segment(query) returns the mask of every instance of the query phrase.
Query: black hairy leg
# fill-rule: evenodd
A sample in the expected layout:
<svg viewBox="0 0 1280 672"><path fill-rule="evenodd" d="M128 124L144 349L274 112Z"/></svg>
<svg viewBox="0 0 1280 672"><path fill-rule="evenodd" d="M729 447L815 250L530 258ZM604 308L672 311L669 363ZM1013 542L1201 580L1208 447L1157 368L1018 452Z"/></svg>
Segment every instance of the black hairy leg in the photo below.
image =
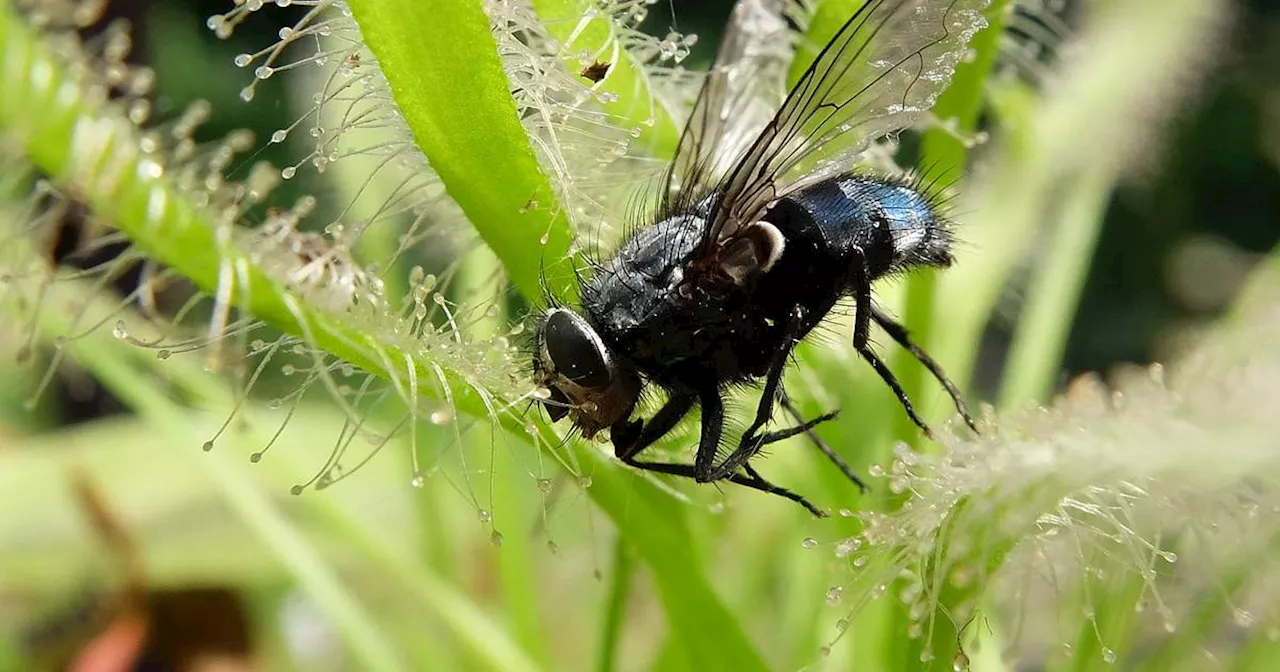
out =
<svg viewBox="0 0 1280 672"><path fill-rule="evenodd" d="M692 393L682 392L674 392L660 410L646 423L639 420L632 422L623 422L611 429L611 439L614 444L615 456L625 462L651 445L674 428L684 417L692 407L695 397Z"/></svg>
<svg viewBox="0 0 1280 672"><path fill-rule="evenodd" d="M860 491L865 493L869 487L853 470L813 429L815 422L811 424L804 421L800 412L788 395L784 391L780 397L780 403L794 421L803 425L809 425L803 430L809 440L851 481L859 487ZM836 417L838 410L819 417L819 421Z"/></svg>
<svg viewBox="0 0 1280 672"><path fill-rule="evenodd" d="M616 457L630 467L697 480L697 466L636 460L635 456L673 428L692 407L694 395L685 393L675 393L647 424L640 421L621 424L612 430ZM800 504L816 516L823 517L827 515L802 496L787 489L775 485L765 479L749 465L745 465L745 474L732 473L716 480L726 480L739 485L785 498ZM721 403L717 395L713 404L703 404L703 425L702 440L718 439L723 420ZM759 437L759 445L763 446L801 433L812 432L812 427L835 417L834 411L789 429L767 433ZM699 452L706 444L700 443Z"/></svg>
<svg viewBox="0 0 1280 672"><path fill-rule="evenodd" d="M869 344L869 330L873 309L871 301L870 273L865 255L860 249L855 248L852 273L852 282L855 301L855 325L852 346L872 367L895 395L909 417L929 438L933 438L932 432L926 423L918 415L912 403L894 374Z"/></svg>
<svg viewBox="0 0 1280 672"><path fill-rule="evenodd" d="M902 325L877 308L873 306L871 316L873 320L901 346L909 351L931 374L944 388L953 401L958 411L966 423L975 433L979 432L977 425L959 391L943 370L931 356L911 340L907 329Z"/></svg>
<svg viewBox="0 0 1280 672"><path fill-rule="evenodd" d="M775 442L810 429L811 425L787 429L761 435L756 433L771 419L774 406L781 391L782 375L799 336L802 332L807 314L803 307L795 306L792 310L780 344L772 357L754 420L741 436L737 448L720 463L700 475L700 480L710 481L722 479L737 471L766 444ZM813 425L831 418L826 417L816 420ZM699 453L703 450L705 446L700 446Z"/></svg>
<svg viewBox="0 0 1280 672"><path fill-rule="evenodd" d="M702 411L701 428L699 444L695 455L694 476L697 482L704 483L714 479L708 477L713 471L712 467L721 438L724 420L723 400L718 389L712 388L699 394L699 401Z"/></svg>
<svg viewBox="0 0 1280 672"><path fill-rule="evenodd" d="M755 438L757 451L764 446L802 434L808 435L812 438L817 437L812 433L813 427L838 417L839 411L833 411L807 421L797 418L799 425L784 429L768 432ZM748 463L744 461L744 468Z"/></svg>
<svg viewBox="0 0 1280 672"><path fill-rule="evenodd" d="M815 506L804 497L787 489L773 484L765 479L747 464L744 474L732 473L723 479L735 484L788 499L801 505L815 516L820 518L828 516L825 512ZM623 461L630 466L643 470L688 478L696 479L696 467L692 465L641 461L629 458Z"/></svg>

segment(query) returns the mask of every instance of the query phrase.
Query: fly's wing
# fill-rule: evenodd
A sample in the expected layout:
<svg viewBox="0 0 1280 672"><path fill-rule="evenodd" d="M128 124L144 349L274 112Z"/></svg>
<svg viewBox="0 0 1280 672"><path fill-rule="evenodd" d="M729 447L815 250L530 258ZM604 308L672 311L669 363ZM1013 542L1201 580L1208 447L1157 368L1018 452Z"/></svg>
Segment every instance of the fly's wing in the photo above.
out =
<svg viewBox="0 0 1280 672"><path fill-rule="evenodd" d="M744 229L760 219L771 204L784 195L848 169L873 140L910 127L921 113L927 111L946 87L972 36L987 24L980 13L989 0L867 0L820 53L727 176L710 193L717 193L712 219L695 258L711 254Z"/></svg>
<svg viewBox="0 0 1280 672"><path fill-rule="evenodd" d="M735 5L712 67L706 76L667 173L663 202L664 212L687 210L702 200L716 184L725 178L738 158L745 153L769 121L783 98L787 67L793 55L790 31L783 17L783 0L740 0Z"/></svg>

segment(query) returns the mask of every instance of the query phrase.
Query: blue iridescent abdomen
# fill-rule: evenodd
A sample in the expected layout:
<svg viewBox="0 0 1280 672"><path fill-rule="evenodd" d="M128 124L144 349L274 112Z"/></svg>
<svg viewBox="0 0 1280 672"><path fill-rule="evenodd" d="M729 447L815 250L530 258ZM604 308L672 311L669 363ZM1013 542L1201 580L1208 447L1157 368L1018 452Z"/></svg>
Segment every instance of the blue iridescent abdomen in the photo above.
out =
<svg viewBox="0 0 1280 672"><path fill-rule="evenodd" d="M782 230L790 245L813 246L812 253L830 263L834 257L849 258L857 248L865 256L873 279L891 271L917 265L948 266L952 260L949 250L952 240L945 221L925 194L902 182L867 176L847 175L824 181L795 193L779 202L767 219Z"/></svg>

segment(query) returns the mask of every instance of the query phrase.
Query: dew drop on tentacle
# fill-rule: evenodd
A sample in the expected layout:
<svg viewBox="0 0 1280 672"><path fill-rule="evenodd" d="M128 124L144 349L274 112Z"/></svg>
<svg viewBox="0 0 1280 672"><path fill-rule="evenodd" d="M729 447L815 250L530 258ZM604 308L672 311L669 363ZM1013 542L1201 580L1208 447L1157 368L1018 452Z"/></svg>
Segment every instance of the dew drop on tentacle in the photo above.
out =
<svg viewBox="0 0 1280 672"><path fill-rule="evenodd" d="M452 421L455 417L455 413L453 409L449 407L444 407L433 411L429 415L429 419L432 424L439 425L443 425Z"/></svg>

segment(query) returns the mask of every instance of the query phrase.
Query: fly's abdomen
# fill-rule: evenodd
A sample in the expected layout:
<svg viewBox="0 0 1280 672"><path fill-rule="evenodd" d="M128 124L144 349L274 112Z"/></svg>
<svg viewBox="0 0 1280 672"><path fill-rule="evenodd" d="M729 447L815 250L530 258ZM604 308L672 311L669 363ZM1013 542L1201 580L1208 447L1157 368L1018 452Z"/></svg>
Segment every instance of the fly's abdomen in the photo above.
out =
<svg viewBox="0 0 1280 672"><path fill-rule="evenodd" d="M948 266L952 260L950 249L952 239L946 224L926 195L902 183L873 177L848 175L824 181L799 191L782 200L775 209L779 221L769 220L780 228L790 244L808 242L833 263L837 259L852 261L855 246L866 258L872 278L893 270L916 265Z"/></svg>

